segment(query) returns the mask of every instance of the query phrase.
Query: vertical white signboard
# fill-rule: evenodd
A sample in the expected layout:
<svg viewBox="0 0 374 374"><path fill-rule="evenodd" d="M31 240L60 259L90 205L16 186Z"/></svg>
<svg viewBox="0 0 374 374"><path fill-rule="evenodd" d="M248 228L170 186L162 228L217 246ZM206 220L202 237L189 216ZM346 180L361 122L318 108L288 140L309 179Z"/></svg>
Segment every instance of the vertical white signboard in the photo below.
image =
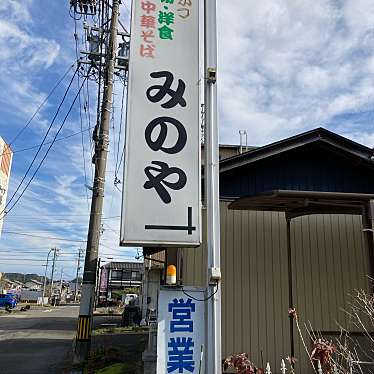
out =
<svg viewBox="0 0 374 374"><path fill-rule="evenodd" d="M200 141L199 106L199 69L198 0L134 0L132 12L126 139L126 144L121 231L121 245L152 246L198 246L200 242Z"/></svg>
<svg viewBox="0 0 374 374"><path fill-rule="evenodd" d="M5 214L6 201L8 189L11 166L12 161L13 153L8 145L4 141L0 136L0 236L1 238L2 227Z"/></svg>
<svg viewBox="0 0 374 374"><path fill-rule="evenodd" d="M157 374L176 373L187 373L198 374L203 373L203 356L205 340L204 302L195 300L204 300L204 291L199 289L190 289L186 291L187 295L181 290L165 289L160 291L158 307L158 324L157 347Z"/></svg>

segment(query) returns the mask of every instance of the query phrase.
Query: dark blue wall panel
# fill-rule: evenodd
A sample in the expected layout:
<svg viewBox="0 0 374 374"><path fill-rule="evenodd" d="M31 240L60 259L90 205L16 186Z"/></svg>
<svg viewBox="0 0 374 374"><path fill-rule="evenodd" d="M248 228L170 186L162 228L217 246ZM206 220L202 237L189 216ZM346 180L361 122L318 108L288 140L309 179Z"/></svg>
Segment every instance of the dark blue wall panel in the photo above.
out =
<svg viewBox="0 0 374 374"><path fill-rule="evenodd" d="M220 178L220 194L222 198L240 197L259 194L273 190L299 190L312 191L335 192L374 193L374 169L356 157L338 152L324 144L314 143L295 150L289 151L240 167L221 173Z"/></svg>

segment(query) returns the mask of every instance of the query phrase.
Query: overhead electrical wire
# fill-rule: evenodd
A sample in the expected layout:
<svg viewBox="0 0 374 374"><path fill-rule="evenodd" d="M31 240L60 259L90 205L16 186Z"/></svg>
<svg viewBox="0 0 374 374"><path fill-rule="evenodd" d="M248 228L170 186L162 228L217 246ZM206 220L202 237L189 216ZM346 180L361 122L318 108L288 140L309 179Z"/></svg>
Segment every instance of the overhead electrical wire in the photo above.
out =
<svg viewBox="0 0 374 374"><path fill-rule="evenodd" d="M89 80L87 80L86 83L86 97L83 91L83 93L85 100L85 104L84 108L86 115L87 125L87 129L89 130L95 128L91 126L91 122L90 103L89 84ZM92 141L92 133L93 132L89 131L89 136L90 152L91 156L93 151L94 151ZM93 166L91 161L91 178L92 182L94 178Z"/></svg>
<svg viewBox="0 0 374 374"><path fill-rule="evenodd" d="M118 178L118 174L119 168L118 164L119 160L119 154L120 150L121 138L123 123L124 103L125 99L126 81L126 77L125 80L123 83L122 96L121 109L120 120L119 133L117 147L116 159L115 166L115 178L119 179ZM121 154L121 158L122 160L122 156Z"/></svg>
<svg viewBox="0 0 374 374"><path fill-rule="evenodd" d="M89 198L87 186L88 186L87 176L86 167L86 163L85 148L84 144L83 127L82 111L81 104L81 97L79 94L79 114L80 118L81 138L82 155L83 163L84 174L85 186L85 191L87 203L88 210L90 210L90 207ZM79 76L78 78L78 86L79 84Z"/></svg>
<svg viewBox="0 0 374 374"><path fill-rule="evenodd" d="M52 141L48 141L50 142L44 142L44 144L37 144L37 145L21 149L8 152L6 151L0 155L10 154L13 154L27 151L35 149L40 147L41 146L45 146L52 143ZM55 142L57 142L68 139L75 136L79 135L83 132L90 131L88 130L93 129L93 127L85 129L82 131L76 132L72 134L62 137L56 139Z"/></svg>
<svg viewBox="0 0 374 374"><path fill-rule="evenodd" d="M22 236L38 238L55 240L62 241L72 242L79 243L84 243L87 241L85 240L77 240L61 238L57 237L45 236L31 234L16 232L14 231L2 230L3 234L4 233L15 235L19 235Z"/></svg>
<svg viewBox="0 0 374 374"><path fill-rule="evenodd" d="M29 264L26 266L31 267L45 267L45 264L35 265L37 264ZM11 264L12 263L8 263L6 264L7 268L9 266L19 266L21 265L17 263Z"/></svg>
<svg viewBox="0 0 374 374"><path fill-rule="evenodd" d="M12 253L15 256L35 255L48 255L48 250L46 249L43 251L21 251L14 254L14 251L11 249L7 250L0 250L0 256L8 253ZM66 249L62 249L62 254L59 256L73 258L78 260L78 253L67 252L67 250ZM129 256L119 254L115 253L103 252L99 255L104 256L114 256L117 258L128 258ZM14 258L18 258L19 257L14 257Z"/></svg>
<svg viewBox="0 0 374 374"><path fill-rule="evenodd" d="M112 108L113 108L111 117L112 123L113 143L112 141L113 147L113 160L115 164L116 162L116 146L115 127L115 119L114 114L115 102L115 98L114 93L113 91L113 95ZM116 180L117 178L115 177L112 189L112 193L110 205L109 210L109 214L113 213L112 212L113 205L114 201L114 195L116 184Z"/></svg>
<svg viewBox="0 0 374 374"><path fill-rule="evenodd" d="M20 250L15 253L13 248L6 249L8 250L2 249L0 250L0 254L3 253L8 253L12 252L14 256L20 255L31 254L38 254L42 255L44 254L48 254L48 249L45 249L37 251ZM75 253L71 253L66 251L68 250L64 249L63 252L64 255L75 256L76 258L77 254Z"/></svg>
<svg viewBox="0 0 374 374"><path fill-rule="evenodd" d="M19 259L15 258L3 258L5 259L0 258L0 264L2 260L3 261L26 261L41 262L45 262L45 259L41 259L23 258ZM75 262L75 260L65 259L60 259L59 257L58 261L71 262Z"/></svg>
<svg viewBox="0 0 374 374"><path fill-rule="evenodd" d="M115 114L114 116L115 110L115 97L116 95L114 91L115 91L115 81L114 84L114 88L113 92L111 108L112 108L111 117L113 137L113 160L115 164L116 158L116 142L115 123Z"/></svg>
<svg viewBox="0 0 374 374"><path fill-rule="evenodd" d="M56 119L65 100L73 82L78 70L78 67L77 67L72 78L71 79L67 88L60 103L54 116L40 145L33 159L28 168L17 187L15 191L11 197L8 201L4 208L0 213L1 217L17 194L28 174L35 162L45 142L46 138L47 138Z"/></svg>
<svg viewBox="0 0 374 374"><path fill-rule="evenodd" d="M84 189L85 191L87 206L89 212L90 207L88 191L86 186L88 185L87 178L86 165L86 161L85 148L84 144L83 127L82 110L81 93L79 89L79 94L78 98L79 102L79 116L80 120L81 138L82 155L85 185ZM78 42L77 25L77 21L74 17L74 29L75 49L77 62L79 61ZM77 81L78 89L80 86L80 77L78 73L77 77Z"/></svg>
<svg viewBox="0 0 374 374"><path fill-rule="evenodd" d="M32 121L42 108L44 105L52 95L54 92L59 86L68 74L75 65L75 63L69 66L69 67L51 90L44 100L41 103L28 121L22 129L16 134L14 138L10 141L9 146L13 145L14 143L19 137L26 129L31 123Z"/></svg>
<svg viewBox="0 0 374 374"><path fill-rule="evenodd" d="M43 214L44 217L90 217L88 216L95 214L99 214L97 213L93 213L89 214ZM17 215L15 216L10 217L6 220L14 219L18 217L19 218L23 217L28 218L35 220L35 216L29 215ZM102 220L109 219L117 219L121 217L121 216L118 215L116 216L103 217Z"/></svg>
<svg viewBox="0 0 374 374"><path fill-rule="evenodd" d="M16 205L20 200L35 177L40 168L44 162L47 156L55 141L62 129L71 111L83 86L85 82L85 79L79 89L78 93L76 94L72 103L59 128L55 135L53 140L51 144L49 146L46 152L41 160L38 165L30 179L24 188L21 193L16 199L12 206L5 212L6 216ZM4 209L5 210L7 206L9 206L10 200L7 205ZM4 211L0 213L1 215Z"/></svg>
<svg viewBox="0 0 374 374"><path fill-rule="evenodd" d="M101 119L101 115L100 111L101 107L101 96L102 74L102 70L103 64L102 59L103 47L104 41L106 44L106 50L108 47L108 41L106 37L106 33L100 31L99 39L100 43L100 48L99 52L100 56L100 60L98 70L99 75L98 84L97 106L96 110L97 112L97 116L96 127L95 132L97 133ZM106 23L109 22L109 11L108 7L104 8L105 3L103 0L101 3L101 7L100 11L101 13L99 17L100 22L99 23L99 30L103 30Z"/></svg>

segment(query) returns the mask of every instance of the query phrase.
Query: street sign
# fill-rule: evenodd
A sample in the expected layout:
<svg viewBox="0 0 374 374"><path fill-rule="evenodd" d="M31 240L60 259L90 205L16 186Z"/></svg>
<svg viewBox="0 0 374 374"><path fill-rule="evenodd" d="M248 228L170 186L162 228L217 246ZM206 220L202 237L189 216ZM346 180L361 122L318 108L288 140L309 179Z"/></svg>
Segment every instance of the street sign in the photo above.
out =
<svg viewBox="0 0 374 374"><path fill-rule="evenodd" d="M121 237L120 244L132 246L197 246L201 243L200 222L200 204L201 196L200 171L199 73L199 4L198 0L133 1L128 92L126 140L126 154L124 168Z"/></svg>
<svg viewBox="0 0 374 374"><path fill-rule="evenodd" d="M204 360L205 328L204 314L205 306L204 301L196 301L199 300L204 300L204 291L197 288L190 288L184 292L181 289L160 289L158 308L157 359L157 374L174 373L186 373L199 374L204 372L203 364Z"/></svg>

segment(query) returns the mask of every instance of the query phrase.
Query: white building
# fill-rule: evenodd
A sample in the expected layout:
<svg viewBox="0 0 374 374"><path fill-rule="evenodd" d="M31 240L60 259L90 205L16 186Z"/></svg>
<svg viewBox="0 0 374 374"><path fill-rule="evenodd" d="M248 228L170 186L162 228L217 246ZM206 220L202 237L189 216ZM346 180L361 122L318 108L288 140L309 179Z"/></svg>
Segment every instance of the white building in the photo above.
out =
<svg viewBox="0 0 374 374"><path fill-rule="evenodd" d="M10 148L0 136L0 237L1 235L5 208L8 189L11 166L13 154L12 150Z"/></svg>

